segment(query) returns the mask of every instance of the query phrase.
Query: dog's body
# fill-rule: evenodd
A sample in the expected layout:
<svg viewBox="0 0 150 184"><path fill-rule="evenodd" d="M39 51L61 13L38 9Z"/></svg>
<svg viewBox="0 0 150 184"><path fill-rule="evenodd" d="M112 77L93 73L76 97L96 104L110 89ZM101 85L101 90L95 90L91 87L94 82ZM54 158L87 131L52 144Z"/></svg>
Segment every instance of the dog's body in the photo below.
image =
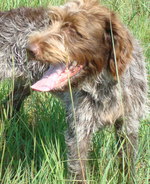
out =
<svg viewBox="0 0 150 184"><path fill-rule="evenodd" d="M73 94L75 117L73 112L72 105L69 95L69 93L64 95L63 100L66 104L66 108L68 113L68 121L69 127L66 139L69 149L69 160L79 158L78 151L74 145L78 142L80 153L80 158L86 161L88 157L88 153L90 146L92 135L96 132L108 125L114 125L116 130L116 137L119 142L118 147L120 150L120 146L123 140L127 141L124 145L124 152L126 149L127 160L125 155L125 162L127 162L125 168L126 172L129 174L131 178L128 179L128 183L132 183L130 179L132 180L133 173L130 175L129 170L134 172L134 168L135 158L137 150L139 121L144 114L146 97L146 83L144 61L142 55L138 55L141 51L137 42L135 48L133 55L132 63L123 75L122 75L120 83L121 87L114 81L107 71L103 71L97 76L96 80L91 77L87 77L84 84L80 89L76 90ZM79 160L69 161L69 167L72 172L80 175L79 178L83 178L82 168ZM120 166L122 171L123 159L121 161ZM123 158L122 148L119 154ZM84 166L84 161L82 163ZM81 169L79 172L79 167ZM127 164L131 164L130 166Z"/></svg>
<svg viewBox="0 0 150 184"><path fill-rule="evenodd" d="M66 142L68 146L69 150L68 155L69 162L68 163L69 169L72 173L76 174L78 179L85 179L84 169L87 161L91 143L92 135L103 128L108 125L114 125L116 132L116 137L118 144L119 153L118 155L122 159L118 161L121 173L122 173L123 169L123 154L124 156L124 162L125 160L124 170L128 178L126 183L134 183L135 179L135 160L138 147L138 137L139 121L144 114L146 97L146 80L144 62L143 57L144 56L140 55L141 51L137 42L135 42L135 46L133 56L132 63L123 75L122 75L120 83L121 87L114 81L107 71L105 70L98 75L96 79L91 77L87 77L85 81L83 86L79 89L73 92L74 107L74 112L73 114L72 104L69 93L64 93L64 97L60 96L66 105L68 119L67 119L69 127L66 136ZM117 184L122 183L122 179L120 177ZM123 145L123 151L121 147L122 141L125 141ZM79 146L80 153L78 153L78 149L75 145ZM80 158L83 162L81 164ZM81 182L84 184L87 182Z"/></svg>
<svg viewBox="0 0 150 184"><path fill-rule="evenodd" d="M24 98L30 94L30 89L29 87L32 82L37 80L47 67L43 64L39 63L36 61L28 61L27 59L26 46L28 37L33 31L40 30L44 28L49 25L50 21L48 14L49 9L39 8L27 8L24 7L4 12L0 12L0 81L4 79L10 78L13 84L14 82L14 88L9 96L12 97L13 95L13 101L14 109L19 110L21 104ZM7 103L7 98L6 101Z"/></svg>

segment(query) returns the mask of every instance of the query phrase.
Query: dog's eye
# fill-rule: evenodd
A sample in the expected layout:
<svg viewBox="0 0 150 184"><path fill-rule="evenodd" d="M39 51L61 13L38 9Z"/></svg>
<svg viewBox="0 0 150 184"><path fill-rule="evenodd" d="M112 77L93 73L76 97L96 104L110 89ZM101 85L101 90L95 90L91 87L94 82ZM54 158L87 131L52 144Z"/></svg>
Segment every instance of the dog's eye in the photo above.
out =
<svg viewBox="0 0 150 184"><path fill-rule="evenodd" d="M82 38L83 38L82 34L76 30L77 35L81 37Z"/></svg>
<svg viewBox="0 0 150 184"><path fill-rule="evenodd" d="M49 25L53 25L52 24L51 18L48 23Z"/></svg>
<svg viewBox="0 0 150 184"><path fill-rule="evenodd" d="M75 34L82 38L84 37L82 35L75 26L70 26L70 31Z"/></svg>
<svg viewBox="0 0 150 184"><path fill-rule="evenodd" d="M71 34L75 34L81 37L82 38L83 37L81 33L79 32L75 26L68 22L66 22L62 27L62 29L66 31L67 33Z"/></svg>

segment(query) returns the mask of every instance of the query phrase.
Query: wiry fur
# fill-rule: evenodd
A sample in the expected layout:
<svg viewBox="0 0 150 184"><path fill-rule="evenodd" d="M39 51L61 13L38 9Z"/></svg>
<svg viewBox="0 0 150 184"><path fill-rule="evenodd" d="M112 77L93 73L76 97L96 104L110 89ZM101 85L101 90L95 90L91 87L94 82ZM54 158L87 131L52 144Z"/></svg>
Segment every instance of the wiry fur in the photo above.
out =
<svg viewBox="0 0 150 184"><path fill-rule="evenodd" d="M34 56L36 60L47 61L47 63L56 64L62 62L67 65L72 63L72 61L77 61L78 65L83 65L83 69L75 76L70 79L73 89L74 108L75 116L73 112L67 82L60 85L55 91L64 91L60 95L66 106L69 127L66 136L66 142L68 146L68 163L69 171L79 179L85 179L85 167L90 143L93 133L107 125L115 125L116 129L116 134L120 142L125 133L128 138L124 145L128 158L131 162L126 161L125 168L129 180L131 179L129 171L133 167L134 163L133 159L137 148L139 120L143 116L146 98L147 88L146 74L142 52L138 43L113 12L102 6L95 0L75 0L60 7L53 8L49 14L51 21L51 26L43 31L35 33L30 36L28 48ZM34 28L33 23L28 27L27 32L23 33L20 41L14 40L12 35L12 44L8 41L10 37L6 30L15 30L12 22L16 25L18 21L12 21L12 17L7 20L5 17L6 13L1 13L2 21L1 25L9 20L4 32L0 33L2 41L0 43L5 43L0 47L3 48L0 55L2 55L0 62L9 64L4 67L10 70L11 61L10 57L14 44L13 54L17 51L21 40L30 32L32 25L34 31L44 26L40 24L38 14L36 18L38 20ZM24 67L31 68L37 65L33 62L30 66L20 64L18 54L15 54L16 71L17 75L26 78L29 78L23 75ZM120 87L117 79L117 75L115 67L115 56L117 60L119 79L120 77ZM111 25L114 38L114 43L116 55L114 53L112 44ZM21 44L21 54L26 46L26 41ZM25 18L20 24L21 31L23 26L28 19ZM33 73L37 74L41 73L40 67L38 72L38 66ZM4 69L2 76L10 76ZM8 47L9 53L3 57ZM19 33L15 31L15 40ZM47 17L43 11L44 17L47 21ZM5 59L7 55L10 59ZM128 162L132 165L127 166ZM19 11L15 14L20 14Z"/></svg>
<svg viewBox="0 0 150 184"><path fill-rule="evenodd" d="M129 160L126 160L125 169L127 171L128 179L128 184L131 180L130 169L134 167L134 156L137 148L139 121L144 113L145 104L146 100L147 86L146 74L143 54L138 42L135 40L127 29L120 21L114 13L102 6L95 0L75 0L60 7L55 7L51 13L52 25L49 30L31 35L29 42L30 51L34 53L36 59L54 64L61 62L72 64L72 61L77 61L77 63L83 65L83 70L75 76L70 79L73 89L73 95L75 116L73 112L67 82L64 84L56 88L55 91L62 90L61 97L66 106L68 117L68 126L69 126L66 137L66 142L68 146L68 166L70 172L77 176L78 179L84 179L85 171L85 164L87 159L90 142L93 134L100 129L107 125L115 125L117 138L119 138L119 144L125 135L125 133L128 138L124 146ZM115 55L117 60L118 72L120 80L120 84L118 83L115 65ZM112 35L114 39L115 54L112 44ZM112 26L112 33L111 32L111 24Z"/></svg>
<svg viewBox="0 0 150 184"><path fill-rule="evenodd" d="M36 61L28 61L27 58L26 48L28 35L37 30L41 30L50 25L49 9L39 8L34 9L22 7L20 8L4 12L0 12L0 80L4 79L9 78L14 81L14 91L12 91L13 95L13 101L14 107L18 110L20 107L22 101L26 96L30 94L30 90L29 85L40 77L43 72L47 69L47 65Z"/></svg>

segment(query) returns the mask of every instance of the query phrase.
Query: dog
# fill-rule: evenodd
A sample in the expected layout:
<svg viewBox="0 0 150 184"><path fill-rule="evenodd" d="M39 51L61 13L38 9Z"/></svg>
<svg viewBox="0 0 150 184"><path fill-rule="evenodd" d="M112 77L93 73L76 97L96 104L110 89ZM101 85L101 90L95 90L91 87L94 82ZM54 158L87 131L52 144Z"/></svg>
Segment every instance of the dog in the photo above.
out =
<svg viewBox="0 0 150 184"><path fill-rule="evenodd" d="M28 36L34 31L38 30L38 31L43 29L51 24L49 13L50 9L48 8L29 8L24 7L16 9L10 10L11 11L0 12L0 70L0 81L3 81L5 79L9 79L13 86L8 96L5 100L1 102L1 107L3 104L6 108L8 103L13 104L13 108L14 112L19 110L23 100L30 94L30 85L38 79L40 78L43 73L47 68L47 64L44 64L37 61L31 60L28 62L26 49Z"/></svg>
<svg viewBox="0 0 150 184"><path fill-rule="evenodd" d="M123 149L118 153L122 156L122 151L126 152L127 158L124 166L120 167L126 171L128 183L134 182L132 175L134 171L135 156L137 151L139 122L141 117L143 116L147 97L147 85L146 72L143 54L139 42L134 38L126 27L121 22L115 13L102 6L95 0L73 0L60 7L53 7L50 14L51 20L51 26L46 30L34 33L29 36L28 47L29 52L33 55L35 59L44 63L46 62L50 64L49 70L44 74L43 78L30 87L37 91L50 91L54 93L60 93L61 98L65 105L67 113L68 129L66 135L66 143L68 147L68 166L70 173L83 183L86 183L86 164L92 135L100 129L108 125L114 125L115 127L119 146L124 139ZM72 101L70 97L70 88L72 88Z"/></svg>
<svg viewBox="0 0 150 184"><path fill-rule="evenodd" d="M132 174L134 170L135 157L137 149L139 122L144 113L147 96L147 85L146 72L142 50L138 41L134 38L126 27L121 22L114 12L102 6L95 0L73 0L59 7L53 7L49 13L49 17L51 21L51 25L49 27L31 34L28 39L27 49L29 54L33 57L35 61L39 61L49 64L50 66L41 79L31 86L32 89L38 91L50 91L60 96L66 107L67 115L68 129L66 135L66 143L68 147L68 166L69 172L79 180L78 183L86 183L86 164L90 145L93 134L107 125L115 125L116 133L118 140L118 146L124 138L125 141L123 145L124 151L128 157L121 169L125 170L128 178L128 183L133 182ZM38 67L35 72L39 77L40 70L38 74ZM123 153L121 149L120 154L122 158ZM69 97L71 93L72 98Z"/></svg>

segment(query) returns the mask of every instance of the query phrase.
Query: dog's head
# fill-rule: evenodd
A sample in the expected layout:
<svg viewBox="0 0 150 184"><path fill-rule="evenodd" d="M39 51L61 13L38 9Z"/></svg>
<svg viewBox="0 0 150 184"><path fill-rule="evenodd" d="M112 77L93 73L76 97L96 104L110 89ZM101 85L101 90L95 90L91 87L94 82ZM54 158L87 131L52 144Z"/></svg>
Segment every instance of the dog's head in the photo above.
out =
<svg viewBox="0 0 150 184"><path fill-rule="evenodd" d="M67 3L63 6L51 8L49 15L51 18L51 26L47 29L43 31L32 34L29 38L29 42L28 49L36 59L43 62L47 62L51 64L49 71L44 75L43 79L37 82L32 88L36 90L42 91L46 91L64 89L68 86L68 78L70 78L72 85L76 85L83 82L86 76L95 75L101 72L103 68L105 68L110 71L110 72L115 79L116 75L116 60L119 75L123 75L122 74L130 61L132 53L132 40L126 28L122 24L115 14L106 8L102 6L95 0L75 0Z"/></svg>

